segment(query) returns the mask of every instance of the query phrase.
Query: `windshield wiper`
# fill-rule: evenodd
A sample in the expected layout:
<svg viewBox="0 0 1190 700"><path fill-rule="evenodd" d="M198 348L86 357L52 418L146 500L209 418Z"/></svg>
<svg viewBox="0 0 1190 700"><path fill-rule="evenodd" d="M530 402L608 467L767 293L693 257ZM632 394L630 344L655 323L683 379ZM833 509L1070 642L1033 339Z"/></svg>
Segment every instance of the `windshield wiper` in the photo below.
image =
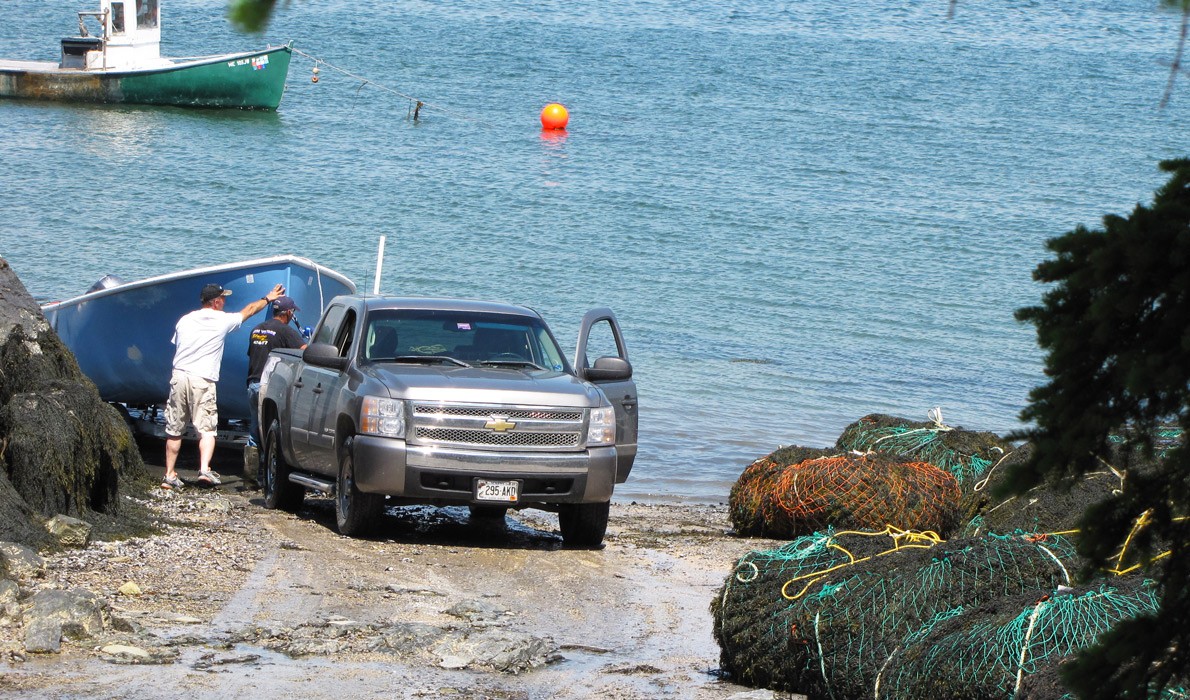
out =
<svg viewBox="0 0 1190 700"><path fill-rule="evenodd" d="M519 359L515 360L510 359L508 360L487 360L477 363L484 366L505 367L526 367L538 370L544 370L545 368L531 361Z"/></svg>
<svg viewBox="0 0 1190 700"><path fill-rule="evenodd" d="M431 364L448 363L463 367L470 367L471 365L454 357L443 355L405 355L392 358L379 359L373 361L387 361L403 363L422 364Z"/></svg>

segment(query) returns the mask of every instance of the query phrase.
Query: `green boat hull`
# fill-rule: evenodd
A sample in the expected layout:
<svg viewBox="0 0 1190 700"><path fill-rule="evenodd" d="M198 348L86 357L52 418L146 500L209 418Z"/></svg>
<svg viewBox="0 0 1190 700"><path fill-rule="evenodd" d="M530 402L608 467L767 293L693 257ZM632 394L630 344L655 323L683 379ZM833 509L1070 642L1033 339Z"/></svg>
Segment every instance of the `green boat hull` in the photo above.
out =
<svg viewBox="0 0 1190 700"><path fill-rule="evenodd" d="M281 100L292 53L290 45L266 50L175 64L167 67L129 71L37 70L18 70L0 67L0 97L9 97L84 102L183 106L188 107L276 110Z"/></svg>

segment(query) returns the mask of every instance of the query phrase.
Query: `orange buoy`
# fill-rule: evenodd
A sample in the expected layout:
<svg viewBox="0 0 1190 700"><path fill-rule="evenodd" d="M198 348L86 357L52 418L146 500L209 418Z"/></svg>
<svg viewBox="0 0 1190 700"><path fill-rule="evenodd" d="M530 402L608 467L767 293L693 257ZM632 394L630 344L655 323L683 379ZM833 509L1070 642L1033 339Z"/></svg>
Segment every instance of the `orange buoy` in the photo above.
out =
<svg viewBox="0 0 1190 700"><path fill-rule="evenodd" d="M558 130L565 129L568 122L569 115L567 110L563 105L556 103L552 103L545 106L541 113L540 118L543 129L550 130Z"/></svg>

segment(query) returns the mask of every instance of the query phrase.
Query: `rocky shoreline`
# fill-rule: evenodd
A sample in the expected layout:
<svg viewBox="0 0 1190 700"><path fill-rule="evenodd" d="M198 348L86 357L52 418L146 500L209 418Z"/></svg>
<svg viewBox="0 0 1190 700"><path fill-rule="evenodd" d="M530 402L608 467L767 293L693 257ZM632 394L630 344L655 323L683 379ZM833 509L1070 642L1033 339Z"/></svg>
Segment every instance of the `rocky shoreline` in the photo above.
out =
<svg viewBox="0 0 1190 700"><path fill-rule="evenodd" d="M11 544L3 548L9 579L0 585L0 656L4 661L0 692L17 697L124 697L124 689L142 687L149 697L196 696L189 686L200 673L207 687L197 696L221 696L245 682L275 692L299 692L305 697L340 697L343 689L312 681L308 674L354 669L349 695L378 693L386 673L402 675L399 697L530 698L543 697L789 697L741 687L719 677L708 605L738 556L773 542L732 537L725 505L614 504L605 549L593 551L563 549L554 515L536 511L512 512L504 522L472 522L466 509L389 508L385 526L372 539L343 538L334 531L332 502L313 497L298 515L262 509L259 495L232 477L219 489L168 491L146 486L121 496L149 514L159 534L91 543L43 555Z"/></svg>

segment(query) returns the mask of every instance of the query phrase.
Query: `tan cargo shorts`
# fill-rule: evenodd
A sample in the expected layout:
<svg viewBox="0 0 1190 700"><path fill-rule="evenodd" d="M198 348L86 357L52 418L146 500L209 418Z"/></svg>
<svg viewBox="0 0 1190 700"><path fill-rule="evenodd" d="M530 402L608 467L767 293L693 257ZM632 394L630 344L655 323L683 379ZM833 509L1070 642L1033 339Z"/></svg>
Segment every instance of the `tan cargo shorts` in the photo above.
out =
<svg viewBox="0 0 1190 700"><path fill-rule="evenodd" d="M218 420L217 416L216 383L175 369L171 377L169 395L165 409L166 431L167 436L180 437L185 433L187 422L192 423L199 435L216 435Z"/></svg>

